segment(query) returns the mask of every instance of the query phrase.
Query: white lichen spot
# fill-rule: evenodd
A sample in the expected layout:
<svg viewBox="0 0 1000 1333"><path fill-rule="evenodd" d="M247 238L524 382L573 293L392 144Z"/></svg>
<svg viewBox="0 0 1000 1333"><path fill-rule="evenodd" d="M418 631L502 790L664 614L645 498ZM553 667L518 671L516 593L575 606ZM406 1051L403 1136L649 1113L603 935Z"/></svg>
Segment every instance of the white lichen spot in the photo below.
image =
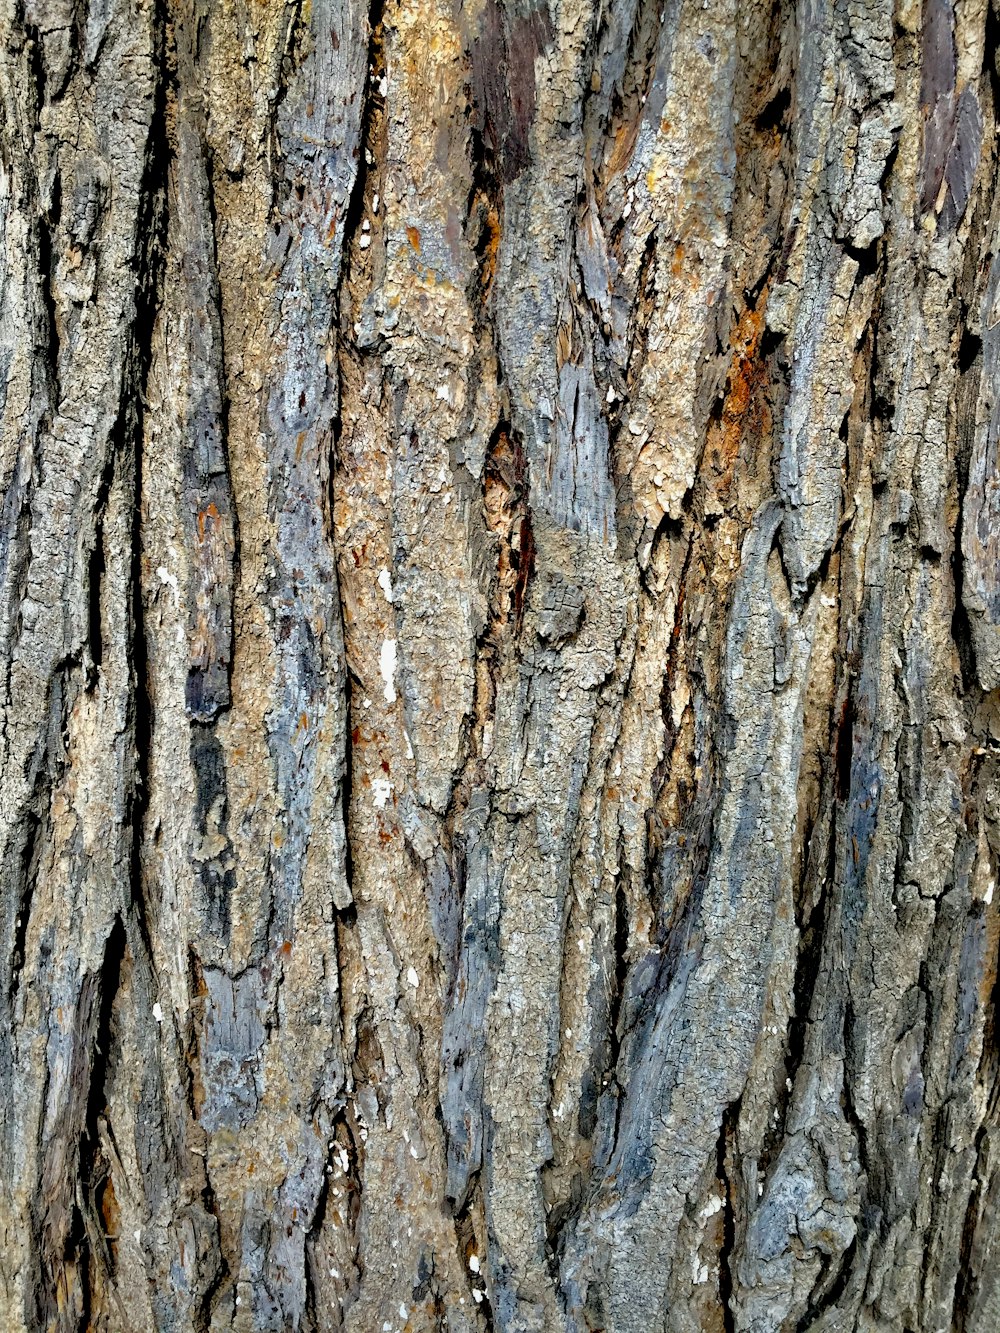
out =
<svg viewBox="0 0 1000 1333"><path fill-rule="evenodd" d="M153 1004L152 1009L152 1013L155 1020L158 1024L161 1024L163 1020L163 1012L160 1004L158 1002Z"/></svg>
<svg viewBox="0 0 1000 1333"><path fill-rule="evenodd" d="M380 652L380 670L384 683L384 693L386 701L391 704L396 701L396 693L394 685L397 657L397 644L395 639L388 639L383 642Z"/></svg>
<svg viewBox="0 0 1000 1333"><path fill-rule="evenodd" d="M407 968L407 974L406 974L409 985L416 989L419 985L419 976L412 965Z"/></svg>
<svg viewBox="0 0 1000 1333"><path fill-rule="evenodd" d="M372 781L373 803L375 808L381 810L385 808L393 789L393 784L387 778L381 777L377 777Z"/></svg>
<svg viewBox="0 0 1000 1333"><path fill-rule="evenodd" d="M477 1288L472 1288L472 1295L477 1305L478 1304L482 1303L485 1293Z"/></svg>
<svg viewBox="0 0 1000 1333"><path fill-rule="evenodd" d="M991 879L988 884L984 899L986 905L990 905L992 902L995 885L995 881Z"/></svg>
<svg viewBox="0 0 1000 1333"><path fill-rule="evenodd" d="M169 586L173 593L174 602L175 608L179 603L179 588L177 576L171 572L164 566L158 566L156 573L161 583L165 586Z"/></svg>
<svg viewBox="0 0 1000 1333"><path fill-rule="evenodd" d="M478 1255L474 1254L469 1255L468 1263L469 1269L474 1273L480 1273L480 1261Z"/></svg>
<svg viewBox="0 0 1000 1333"><path fill-rule="evenodd" d="M723 1198L717 1194L713 1194L707 1201L701 1211L701 1218L706 1220L723 1209Z"/></svg>
<svg viewBox="0 0 1000 1333"><path fill-rule="evenodd" d="M391 574L387 568L382 568L377 577L377 581L384 594L386 601L391 605L394 600L394 592Z"/></svg>

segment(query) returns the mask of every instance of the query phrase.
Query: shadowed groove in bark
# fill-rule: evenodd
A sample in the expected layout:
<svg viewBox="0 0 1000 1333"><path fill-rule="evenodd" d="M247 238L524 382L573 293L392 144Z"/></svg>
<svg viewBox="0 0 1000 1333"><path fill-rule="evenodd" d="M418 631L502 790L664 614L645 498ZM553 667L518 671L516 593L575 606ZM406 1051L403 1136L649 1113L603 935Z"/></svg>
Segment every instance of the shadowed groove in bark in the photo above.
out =
<svg viewBox="0 0 1000 1333"><path fill-rule="evenodd" d="M735 1212L733 1198L733 1184L730 1178L733 1145L739 1118L739 1105L727 1108L723 1116L718 1145L717 1174L724 1191L723 1209L724 1219L723 1241L719 1253L719 1295L722 1319L723 1333L735 1333L735 1322L732 1304L733 1290L732 1261L736 1239Z"/></svg>
<svg viewBox="0 0 1000 1333"><path fill-rule="evenodd" d="M79 1150L80 1203L83 1210L81 1220L84 1236L80 1263L84 1271L84 1322L89 1323L91 1310L105 1294L116 1290L114 1261L103 1226L105 1206L99 1203L99 1189L108 1179L108 1166L103 1160L98 1124L106 1112L108 1100L107 1075L116 1042L113 1016L127 954L126 930L117 916L106 944L99 989L100 994L99 1011L93 1036L94 1060L91 1068L85 1120ZM124 1318L124 1311L119 1308L119 1315Z"/></svg>

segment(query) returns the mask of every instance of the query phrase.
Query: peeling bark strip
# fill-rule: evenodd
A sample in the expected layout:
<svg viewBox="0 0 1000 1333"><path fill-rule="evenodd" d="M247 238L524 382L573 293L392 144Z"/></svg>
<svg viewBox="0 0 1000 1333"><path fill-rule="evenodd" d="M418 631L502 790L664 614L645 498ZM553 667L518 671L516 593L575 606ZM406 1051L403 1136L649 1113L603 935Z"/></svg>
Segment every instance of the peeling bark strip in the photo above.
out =
<svg viewBox="0 0 1000 1333"><path fill-rule="evenodd" d="M598 1333L993 1332L1000 1324L1000 1051L996 1019L1000 836L1000 222L996 0L698 0L577 0L226 5L206 0L9 1L0 11L0 682L0 1327L7 1331Z"/></svg>

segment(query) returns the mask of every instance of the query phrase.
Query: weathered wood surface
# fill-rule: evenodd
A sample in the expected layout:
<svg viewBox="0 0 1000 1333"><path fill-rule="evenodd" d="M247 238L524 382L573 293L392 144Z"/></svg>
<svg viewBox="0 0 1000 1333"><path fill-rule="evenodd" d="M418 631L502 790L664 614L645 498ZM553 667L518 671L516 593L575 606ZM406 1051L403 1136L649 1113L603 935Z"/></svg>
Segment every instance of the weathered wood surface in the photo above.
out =
<svg viewBox="0 0 1000 1333"><path fill-rule="evenodd" d="M5 1330L349 1330L353 1333L712 1333L993 1333L1000 1325L1000 1135L996 995L1000 905L1000 219L996 0L581 0L263 4L247 0L3 0L0 39L0 589L0 1174L0 1326Z"/></svg>

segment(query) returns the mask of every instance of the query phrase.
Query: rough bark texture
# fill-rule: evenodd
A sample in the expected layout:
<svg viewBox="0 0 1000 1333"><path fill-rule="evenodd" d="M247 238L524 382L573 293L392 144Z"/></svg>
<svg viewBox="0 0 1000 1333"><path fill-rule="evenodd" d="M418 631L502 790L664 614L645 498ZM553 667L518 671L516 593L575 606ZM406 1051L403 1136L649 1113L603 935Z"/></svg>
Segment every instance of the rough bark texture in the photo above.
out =
<svg viewBox="0 0 1000 1333"><path fill-rule="evenodd" d="M1 0L0 167L0 665L0 1325L4 1330L607 1333L993 1333L1000 1325L1000 1126L996 1010L1000 837L1000 227L995 0L372 0Z"/></svg>

